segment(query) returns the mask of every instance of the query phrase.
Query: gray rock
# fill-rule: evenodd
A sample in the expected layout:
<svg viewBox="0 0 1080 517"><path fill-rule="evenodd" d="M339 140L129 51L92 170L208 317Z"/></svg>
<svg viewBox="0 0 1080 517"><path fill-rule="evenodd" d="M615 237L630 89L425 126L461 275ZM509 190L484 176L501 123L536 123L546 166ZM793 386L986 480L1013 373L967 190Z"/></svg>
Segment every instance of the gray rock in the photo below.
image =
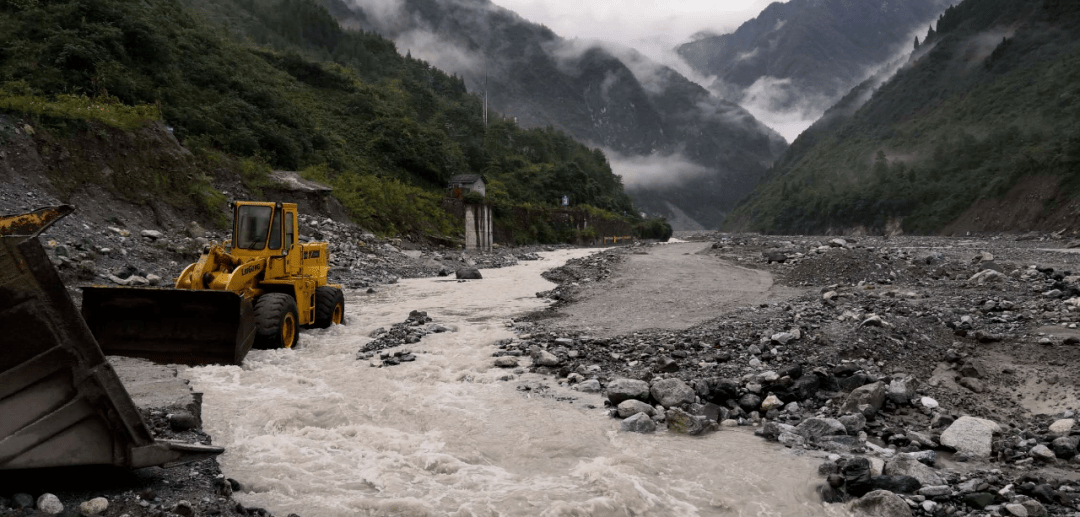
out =
<svg viewBox="0 0 1080 517"><path fill-rule="evenodd" d="M875 490L867 494L850 504L849 509L856 517L912 517L912 511L900 496L886 490Z"/></svg>
<svg viewBox="0 0 1080 517"><path fill-rule="evenodd" d="M877 315L871 315L860 323L860 327L866 326L873 327L882 327L884 324L883 320Z"/></svg>
<svg viewBox="0 0 1080 517"><path fill-rule="evenodd" d="M109 505L108 499L101 497L97 497L83 502L79 505L79 513L85 517L91 517L105 512Z"/></svg>
<svg viewBox="0 0 1080 517"><path fill-rule="evenodd" d="M701 435L707 428L705 418L691 415L680 409L672 407L668 409L665 414L669 431L682 434L695 435Z"/></svg>
<svg viewBox="0 0 1080 517"><path fill-rule="evenodd" d="M167 417L170 427L174 431L181 432L197 428L199 423L195 415L187 411L180 411L168 415Z"/></svg>
<svg viewBox="0 0 1080 517"><path fill-rule="evenodd" d="M163 279L159 275L153 274L149 274L146 278L147 282L152 286L157 286L162 284Z"/></svg>
<svg viewBox="0 0 1080 517"><path fill-rule="evenodd" d="M925 450L923 451L901 453L897 456L909 458L932 467L936 464L937 454L935 450Z"/></svg>
<svg viewBox="0 0 1080 517"><path fill-rule="evenodd" d="M656 411L654 407L642 401L633 399L628 399L620 403L617 407L618 415L622 418L628 418L639 413L644 413L648 416L651 417L655 415Z"/></svg>
<svg viewBox="0 0 1080 517"><path fill-rule="evenodd" d="M1004 505L1004 509L1009 513L1007 514L1016 517L1028 517L1028 513L1027 509L1023 504L1017 503L1008 503Z"/></svg>
<svg viewBox="0 0 1080 517"><path fill-rule="evenodd" d="M761 409L766 412L772 409L779 408L783 406L783 402L779 398L774 395L770 394L763 401L761 405Z"/></svg>
<svg viewBox="0 0 1080 517"><path fill-rule="evenodd" d="M586 393L598 393L603 390L599 381L595 379L590 379L577 384L575 387L576 390Z"/></svg>
<svg viewBox="0 0 1080 517"><path fill-rule="evenodd" d="M495 359L494 366L501 368L513 368L519 365L518 359L512 356L502 356Z"/></svg>
<svg viewBox="0 0 1080 517"><path fill-rule="evenodd" d="M647 401L650 396L650 387L647 382L640 380L623 378L619 378L609 382L606 388L607 397L612 404L617 406L622 402L629 399L634 399L643 401Z"/></svg>
<svg viewBox="0 0 1080 517"><path fill-rule="evenodd" d="M781 345L786 345L790 342L796 339L795 333L787 332L781 332L771 336L771 340Z"/></svg>
<svg viewBox="0 0 1080 517"><path fill-rule="evenodd" d="M1029 455L1037 460L1048 462L1053 462L1056 458L1055 453L1045 445L1039 444L1034 447L1029 451Z"/></svg>
<svg viewBox="0 0 1080 517"><path fill-rule="evenodd" d="M985 362L979 359L973 359L965 362L960 371L961 375L965 377L982 378L986 378L988 370Z"/></svg>
<svg viewBox="0 0 1080 517"><path fill-rule="evenodd" d="M847 434L856 434L864 429L866 425L866 417L860 413L855 413L853 414L843 415L837 420L845 427Z"/></svg>
<svg viewBox="0 0 1080 517"><path fill-rule="evenodd" d="M627 418L621 421L620 426L620 430L624 432L651 433L656 431L656 424L649 416L644 413L638 413Z"/></svg>
<svg viewBox="0 0 1080 517"><path fill-rule="evenodd" d="M762 399L759 395L752 393L748 393L739 398L738 403L739 407L747 413L751 413L761 407Z"/></svg>
<svg viewBox="0 0 1080 517"><path fill-rule="evenodd" d="M951 448L971 458L989 458L992 451L992 443L993 433L997 430L997 425L990 421L967 416L963 416L951 424L942 434L940 440L941 444Z"/></svg>
<svg viewBox="0 0 1080 517"><path fill-rule="evenodd" d="M839 420L828 418L811 417L806 419L795 427L795 433L808 439L813 440L832 435L844 435L847 431L845 427Z"/></svg>
<svg viewBox="0 0 1080 517"><path fill-rule="evenodd" d="M650 392L654 400L665 408L669 408L685 404L695 403L696 394L693 389L680 379L676 378L668 378L655 381L651 384Z"/></svg>
<svg viewBox="0 0 1080 517"><path fill-rule="evenodd" d="M924 486L930 486L943 485L947 484L946 480L934 469L910 457L899 456L886 462L884 470L884 474L889 475L903 475L912 477L916 479Z"/></svg>
<svg viewBox="0 0 1080 517"><path fill-rule="evenodd" d="M918 383L914 377L909 375L901 378L896 378L892 379L886 389L886 398L897 404L909 404L915 396Z"/></svg>
<svg viewBox="0 0 1080 517"><path fill-rule="evenodd" d="M1064 419L1060 419L1052 423L1049 427L1049 432L1059 435L1064 435L1069 433L1075 426L1075 420L1071 418L1066 418Z"/></svg>
<svg viewBox="0 0 1080 517"><path fill-rule="evenodd" d="M777 437L777 441L789 448L801 447L801 446L805 445L805 438L792 432L783 432Z"/></svg>
<svg viewBox="0 0 1080 517"><path fill-rule="evenodd" d="M16 493L12 495L11 506L15 509L19 509L34 508L34 498L30 494L22 493Z"/></svg>
<svg viewBox="0 0 1080 517"><path fill-rule="evenodd" d="M865 385L855 389L850 393L841 409L842 412L858 412L860 405L867 405L871 406L875 409L880 409L884 403L885 397L885 392L884 383L880 382Z"/></svg>
<svg viewBox="0 0 1080 517"><path fill-rule="evenodd" d="M913 477L901 475L883 475L872 477L872 485L874 489L887 490L894 493L914 493L921 487L921 483Z"/></svg>
<svg viewBox="0 0 1080 517"><path fill-rule="evenodd" d="M163 235L160 231L152 230L141 230L141 236L148 238L155 241L163 237Z"/></svg>
<svg viewBox="0 0 1080 517"><path fill-rule="evenodd" d="M1073 458L1077 453L1080 446L1080 436L1069 436L1065 437L1060 437L1053 440L1051 447L1056 457L1067 460Z"/></svg>
<svg viewBox="0 0 1080 517"><path fill-rule="evenodd" d="M924 486L918 490L917 494L927 497L936 497L949 495L952 491L950 486L946 485L934 485L930 486Z"/></svg>
<svg viewBox="0 0 1080 517"><path fill-rule="evenodd" d="M58 497L50 493L45 493L37 498L37 509L42 513L49 515L57 515L64 511L64 507Z"/></svg>
<svg viewBox="0 0 1080 517"><path fill-rule="evenodd" d="M957 382L962 386L975 393L981 393L985 392L986 388L982 381L976 378L970 377L963 377Z"/></svg>
<svg viewBox="0 0 1080 517"><path fill-rule="evenodd" d="M464 279L471 280L482 279L482 275L478 269L474 267L463 267L456 270L455 274L457 279Z"/></svg>
<svg viewBox="0 0 1080 517"><path fill-rule="evenodd" d="M545 350L541 350L537 356L534 361L536 365L541 366L558 366L562 361L555 355Z"/></svg>
<svg viewBox="0 0 1080 517"><path fill-rule="evenodd" d="M713 421L720 422L727 419L731 412L726 408L713 403L706 403L702 409L702 414L706 416L706 418Z"/></svg>

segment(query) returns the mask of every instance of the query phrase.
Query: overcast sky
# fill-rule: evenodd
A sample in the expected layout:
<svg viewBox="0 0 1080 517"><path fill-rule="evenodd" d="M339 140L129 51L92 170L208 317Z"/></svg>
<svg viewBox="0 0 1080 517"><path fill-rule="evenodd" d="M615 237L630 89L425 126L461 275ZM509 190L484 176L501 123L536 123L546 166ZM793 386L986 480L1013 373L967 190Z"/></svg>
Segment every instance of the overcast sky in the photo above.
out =
<svg viewBox="0 0 1080 517"><path fill-rule="evenodd" d="M596 39L620 43L630 46L655 59L679 44L690 40L691 36L701 31L721 33L731 32L743 22L754 17L773 0L491 0L496 4L515 11L527 20L543 24L565 38Z"/></svg>

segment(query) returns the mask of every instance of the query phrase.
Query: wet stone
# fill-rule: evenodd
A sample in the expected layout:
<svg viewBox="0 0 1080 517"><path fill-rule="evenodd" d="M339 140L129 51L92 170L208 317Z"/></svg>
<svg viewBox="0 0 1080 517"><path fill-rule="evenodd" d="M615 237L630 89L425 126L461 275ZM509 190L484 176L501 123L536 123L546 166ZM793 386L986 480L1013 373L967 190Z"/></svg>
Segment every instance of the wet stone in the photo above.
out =
<svg viewBox="0 0 1080 517"><path fill-rule="evenodd" d="M629 399L635 399L645 401L649 399L650 395L650 387L648 383L641 380L621 378L609 382L606 388L607 397L612 404L617 406L622 402Z"/></svg>
<svg viewBox="0 0 1080 517"><path fill-rule="evenodd" d="M695 435L701 435L707 428L703 417L699 417L687 413L677 408L668 408L665 414L669 431L682 434Z"/></svg>
<svg viewBox="0 0 1080 517"><path fill-rule="evenodd" d="M689 404L695 402L696 395L693 389L680 379L676 378L668 378L655 381L651 384L650 392L654 400L664 407L669 408L683 404Z"/></svg>
<svg viewBox="0 0 1080 517"><path fill-rule="evenodd" d="M622 402L617 406L617 413L622 418L628 418L639 413L643 413L650 417L656 414L654 407L640 400L630 399Z"/></svg>
<svg viewBox="0 0 1080 517"><path fill-rule="evenodd" d="M620 430L624 432L651 433L656 430L656 424L646 413L638 413L627 418L620 423Z"/></svg>

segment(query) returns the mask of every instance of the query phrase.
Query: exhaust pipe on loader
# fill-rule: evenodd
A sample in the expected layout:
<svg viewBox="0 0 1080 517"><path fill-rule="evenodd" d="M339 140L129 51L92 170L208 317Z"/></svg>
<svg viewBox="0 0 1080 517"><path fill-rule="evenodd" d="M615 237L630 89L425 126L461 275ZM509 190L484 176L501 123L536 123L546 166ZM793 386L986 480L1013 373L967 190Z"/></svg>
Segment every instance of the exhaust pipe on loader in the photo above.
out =
<svg viewBox="0 0 1080 517"><path fill-rule="evenodd" d="M10 216L0 216L0 330L4 334L0 350L0 470L83 465L111 465L134 468L158 465L168 467L213 457L225 451L220 447L155 439L85 323L36 236L55 221L73 211L69 205Z"/></svg>

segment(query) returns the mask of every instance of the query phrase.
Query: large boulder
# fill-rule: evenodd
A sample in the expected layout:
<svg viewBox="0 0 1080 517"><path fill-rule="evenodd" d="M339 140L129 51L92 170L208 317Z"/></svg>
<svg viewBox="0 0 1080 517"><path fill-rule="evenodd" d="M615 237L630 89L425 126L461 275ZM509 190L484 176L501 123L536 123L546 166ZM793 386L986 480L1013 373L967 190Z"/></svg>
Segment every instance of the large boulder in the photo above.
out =
<svg viewBox="0 0 1080 517"><path fill-rule="evenodd" d="M819 439L825 436L840 435L845 435L847 431L844 425L839 420L828 418L811 417L804 420L794 428L794 432L799 435L811 440Z"/></svg>
<svg viewBox="0 0 1080 517"><path fill-rule="evenodd" d="M472 267L463 267L456 270L456 278L459 279L468 279L466 280L482 279L482 276L478 268Z"/></svg>
<svg viewBox="0 0 1080 517"><path fill-rule="evenodd" d="M1059 458L1067 460L1076 455L1080 446L1080 436L1067 436L1057 438L1052 442L1051 447L1055 455Z"/></svg>
<svg viewBox="0 0 1080 517"><path fill-rule="evenodd" d="M851 512L857 517L913 517L911 510L902 498L893 493L886 490L875 490L852 502L849 507Z"/></svg>
<svg viewBox="0 0 1080 517"><path fill-rule="evenodd" d="M872 478L872 485L875 490L886 490L896 493L906 493L913 494L921 488L921 483L914 477L903 475L881 475Z"/></svg>
<svg viewBox="0 0 1080 517"><path fill-rule="evenodd" d="M614 380L607 384L606 390L607 396L612 405L619 406L624 400L633 399L644 401L648 401L650 394L650 388L647 382L640 380L624 378L614 379Z"/></svg>
<svg viewBox="0 0 1080 517"><path fill-rule="evenodd" d="M918 480L921 485L928 486L934 486L947 484L945 479L934 469L926 465L911 457L905 456L898 456L886 462L884 469L884 474L892 476L907 476Z"/></svg>
<svg viewBox="0 0 1080 517"><path fill-rule="evenodd" d="M666 378L654 381L651 386L650 392L654 400L665 408L675 407L684 404L690 404L696 402L696 394L694 390L683 381L677 378Z"/></svg>
<svg viewBox="0 0 1080 517"><path fill-rule="evenodd" d="M989 420L967 416L963 416L955 421L942 433L940 441L942 445L949 447L971 458L989 458L992 452L992 442L993 434L1001 429L996 423Z"/></svg>
<svg viewBox="0 0 1080 517"><path fill-rule="evenodd" d="M886 389L886 398L897 404L909 404L915 396L918 383L916 379L910 375L892 379Z"/></svg>
<svg viewBox="0 0 1080 517"><path fill-rule="evenodd" d="M665 415L669 431L682 434L699 435L709 429L705 418L691 415L680 409L674 407L667 410Z"/></svg>
<svg viewBox="0 0 1080 517"><path fill-rule="evenodd" d="M1075 427L1075 420L1070 418L1068 419L1061 419L1056 421L1049 426L1049 432L1059 435L1064 435L1069 433Z"/></svg>
<svg viewBox="0 0 1080 517"><path fill-rule="evenodd" d="M871 406L875 409L880 409L885 401L885 385L881 381L876 383L868 384L855 389L848 396L842 408L842 412L857 412L860 405L867 405Z"/></svg>
<svg viewBox="0 0 1080 517"><path fill-rule="evenodd" d="M628 399L618 404L617 409L618 415L622 418L628 418L639 413L644 413L648 416L652 416L655 415L656 411L654 407L642 401L634 399Z"/></svg>
<svg viewBox="0 0 1080 517"><path fill-rule="evenodd" d="M852 496L859 497L873 490L872 473L872 467L869 459L860 457L848 460L843 466L841 470L844 480L845 491Z"/></svg>
<svg viewBox="0 0 1080 517"><path fill-rule="evenodd" d="M707 399L711 402L721 405L728 400L738 397L739 385L737 380L725 378L716 378L709 381L709 393Z"/></svg>

